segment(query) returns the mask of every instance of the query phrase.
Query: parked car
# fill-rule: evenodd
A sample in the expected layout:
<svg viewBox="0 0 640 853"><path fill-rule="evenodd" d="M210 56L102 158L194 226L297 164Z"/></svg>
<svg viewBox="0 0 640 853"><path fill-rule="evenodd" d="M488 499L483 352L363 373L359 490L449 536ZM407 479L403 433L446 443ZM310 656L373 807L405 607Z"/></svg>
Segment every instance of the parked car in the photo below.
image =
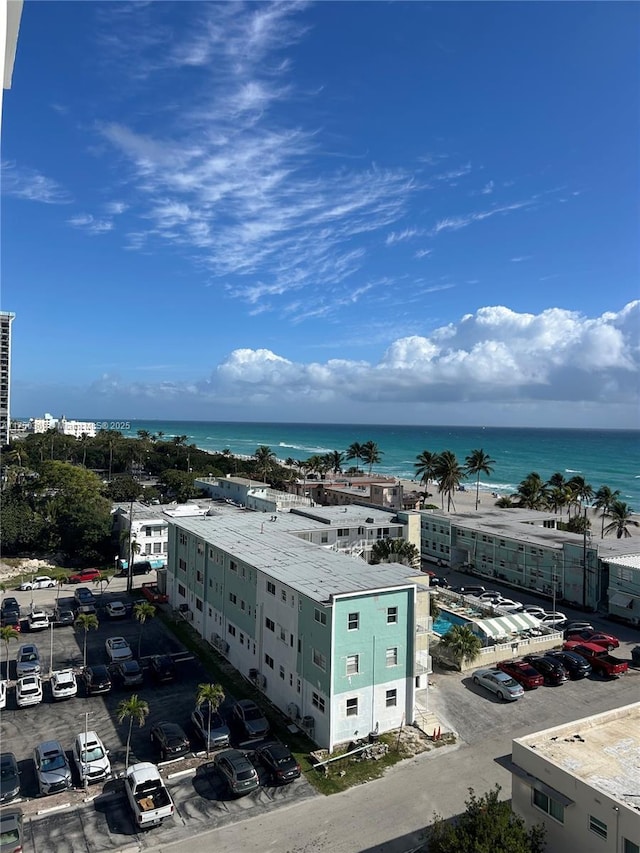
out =
<svg viewBox="0 0 640 853"><path fill-rule="evenodd" d="M85 605L81 605L76 607L74 618L74 622L80 615L97 615L97 607L93 604L87 604Z"/></svg>
<svg viewBox="0 0 640 853"><path fill-rule="evenodd" d="M171 722L161 721L152 728L150 736L152 744L159 753L162 760L181 756L189 752L191 748L188 737L180 726Z"/></svg>
<svg viewBox="0 0 640 853"><path fill-rule="evenodd" d="M122 637L111 637L106 640L105 645L106 652L109 659L112 663L130 660L134 657L128 642Z"/></svg>
<svg viewBox="0 0 640 853"><path fill-rule="evenodd" d="M120 601L111 601L106 604L105 610L107 614L111 619L122 618L127 617L127 609L124 603Z"/></svg>
<svg viewBox="0 0 640 853"><path fill-rule="evenodd" d="M566 639L570 633L574 633L586 630L594 631L595 630L593 626L590 622L581 620L570 620L563 627L563 637Z"/></svg>
<svg viewBox="0 0 640 853"><path fill-rule="evenodd" d="M16 661L16 673L18 678L28 674L39 674L41 669L40 658L39 652L37 646L32 643L26 643L19 646Z"/></svg>
<svg viewBox="0 0 640 853"><path fill-rule="evenodd" d="M72 757L80 778L80 783L84 784L85 780L89 783L105 780L111 775L111 765L108 757L109 753L96 731L86 731L76 735L72 750Z"/></svg>
<svg viewBox="0 0 640 853"><path fill-rule="evenodd" d="M7 680L0 680L0 710L6 708L7 696Z"/></svg>
<svg viewBox="0 0 640 853"><path fill-rule="evenodd" d="M538 605L525 605L522 611L538 618L541 618L547 615L547 611L542 607Z"/></svg>
<svg viewBox="0 0 640 853"><path fill-rule="evenodd" d="M545 656L530 654L522 658L529 663L543 676L545 684L556 686L562 684L568 680L568 672L559 660L553 660Z"/></svg>
<svg viewBox="0 0 640 853"><path fill-rule="evenodd" d="M97 665L85 667L81 675L85 687L85 691L87 696L104 694L109 692L112 686L111 679L107 666L99 664Z"/></svg>
<svg viewBox="0 0 640 853"><path fill-rule="evenodd" d="M67 582L72 584L92 582L95 580L100 578L102 573L97 569L83 569L71 575L67 578Z"/></svg>
<svg viewBox="0 0 640 853"><path fill-rule="evenodd" d="M96 602L96 597L90 589L86 587L78 587L74 593L74 598L76 605L81 606L91 605L95 606Z"/></svg>
<svg viewBox="0 0 640 853"><path fill-rule="evenodd" d="M488 590L476 596L480 601L492 602L503 597L498 591Z"/></svg>
<svg viewBox="0 0 640 853"><path fill-rule="evenodd" d="M0 754L0 803L6 803L16 798L20 793L20 773L15 755L10 752L4 752Z"/></svg>
<svg viewBox="0 0 640 853"><path fill-rule="evenodd" d="M301 767L289 750L284 744L277 742L273 742L260 747L255 752L256 759L262 763L268 770L274 783L289 783L300 777L301 773Z"/></svg>
<svg viewBox="0 0 640 853"><path fill-rule="evenodd" d="M21 632L21 620L19 612L13 611L6 611L0 618L0 625L3 627L12 627L16 632Z"/></svg>
<svg viewBox="0 0 640 853"><path fill-rule="evenodd" d="M466 585L453 587L451 589L452 592L463 595L471 595L475 597L479 597L482 593L486 592L485 587L478 585Z"/></svg>
<svg viewBox="0 0 640 853"><path fill-rule="evenodd" d="M43 698L42 683L39 675L26 675L17 680L16 689L16 701L19 708L35 705L41 703Z"/></svg>
<svg viewBox="0 0 640 853"><path fill-rule="evenodd" d="M22 851L24 838L23 831L23 813L20 808L15 807L10 809L5 809L0 812L0 853L15 853L15 851Z"/></svg>
<svg viewBox="0 0 640 853"><path fill-rule="evenodd" d="M474 684L482 686L496 694L502 700L514 701L524 695L524 688L519 684L509 675L499 669L479 669L474 672L472 677Z"/></svg>
<svg viewBox="0 0 640 853"><path fill-rule="evenodd" d="M609 651L619 647L620 644L618 638L607 633L586 629L585 630L573 631L566 635L566 640L577 641L582 641L601 646Z"/></svg>
<svg viewBox="0 0 640 853"><path fill-rule="evenodd" d="M71 698L77 696L77 681L75 673L72 669L54 671L51 674L50 683L53 700L59 700Z"/></svg>
<svg viewBox="0 0 640 853"><path fill-rule="evenodd" d="M32 609L28 616L28 625L29 631L39 631L49 629L49 617L45 611L38 609Z"/></svg>
<svg viewBox="0 0 640 853"><path fill-rule="evenodd" d="M53 612L52 619L54 627L59 627L73 625L76 619L76 615L73 610L69 609L55 608Z"/></svg>
<svg viewBox="0 0 640 853"><path fill-rule="evenodd" d="M18 590L25 591L44 588L51 588L57 586L57 581L49 576L38 576L29 581L24 581L19 585Z"/></svg>
<svg viewBox="0 0 640 853"><path fill-rule="evenodd" d="M534 689L543 685L543 676L534 668L530 664L523 660L514 660L510 661L503 661L496 664L497 668L509 675L526 689Z"/></svg>
<svg viewBox="0 0 640 853"><path fill-rule="evenodd" d="M234 719L240 726L247 738L253 739L265 737L269 732L269 723L255 702L251 700L240 700L235 703L232 712Z"/></svg>
<svg viewBox="0 0 640 853"><path fill-rule="evenodd" d="M522 612L524 605L520 602L502 596L499 598L493 600L492 605L499 608L508 613L515 613Z"/></svg>
<svg viewBox="0 0 640 853"><path fill-rule="evenodd" d="M566 640L563 645L563 650L573 651L583 657L591 664L593 672L601 675L607 678L612 678L620 676L628 671L628 661L612 656L604 647L591 643L581 643L580 641Z"/></svg>
<svg viewBox="0 0 640 853"><path fill-rule="evenodd" d="M216 768L223 778L232 794L238 796L246 795L259 788L259 778L255 767L242 751L230 749L216 755L214 762Z"/></svg>
<svg viewBox="0 0 640 853"><path fill-rule="evenodd" d="M177 674L176 666L172 658L168 655L153 655L150 660L150 669L153 677L156 681L165 683L174 681Z"/></svg>
<svg viewBox="0 0 640 853"><path fill-rule="evenodd" d="M447 578L439 576L430 577L429 585L432 587L444 588L446 589L450 587L450 584Z"/></svg>
<svg viewBox="0 0 640 853"><path fill-rule="evenodd" d="M2 600L2 604L0 606L0 613L4 614L8 612L15 612L20 613L20 607L19 603L15 597L11 596L7 596Z"/></svg>
<svg viewBox="0 0 640 853"><path fill-rule="evenodd" d="M555 612L546 612L544 616L539 617L542 625L550 628L561 629L567 621L567 616L563 613L557 611Z"/></svg>
<svg viewBox="0 0 640 853"><path fill-rule="evenodd" d="M191 714L191 722L194 730L197 736L204 744L206 749L208 739L209 743L209 751L228 747L230 744L230 729L224 721L221 715L217 712L213 710L209 721L209 714L208 709L204 706L197 706Z"/></svg>
<svg viewBox="0 0 640 853"><path fill-rule="evenodd" d="M545 653L545 657L549 657L560 661L567 671L571 679L577 679L586 677L590 675L592 671L592 667L588 661L578 653L568 650L552 650Z"/></svg>
<svg viewBox="0 0 640 853"><path fill-rule="evenodd" d="M45 795L57 793L69 789L72 785L71 769L64 750L59 741L52 740L41 743L34 748L34 759L37 781L40 794Z"/></svg>
<svg viewBox="0 0 640 853"><path fill-rule="evenodd" d="M143 684L144 680L143 672L138 661L132 659L130 660L123 660L113 664L109 668L110 673L113 685L118 687L129 688L135 687Z"/></svg>

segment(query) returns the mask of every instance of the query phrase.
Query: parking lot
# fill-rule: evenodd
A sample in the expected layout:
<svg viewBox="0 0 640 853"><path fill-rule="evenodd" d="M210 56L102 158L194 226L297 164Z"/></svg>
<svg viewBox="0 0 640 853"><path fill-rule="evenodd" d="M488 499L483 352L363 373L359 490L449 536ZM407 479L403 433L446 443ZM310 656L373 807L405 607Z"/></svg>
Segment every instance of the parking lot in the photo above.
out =
<svg viewBox="0 0 640 853"><path fill-rule="evenodd" d="M143 686L132 689L115 687L107 694L87 697L81 681L75 698L54 702L48 683L50 659L54 670L66 668L82 669L84 632L71 626L22 633L20 640L10 644L10 679L15 680L15 658L20 642L35 642L40 652L44 685L43 703L32 707L17 708L14 684L10 684L0 724L2 751L15 753L21 773L21 806L25 812L25 852L118 849L135 840L141 843L134 827L120 777L124 773L128 720L118 724L116 710L120 701L135 692L149 704L149 714L143 727L133 726L129 762L146 761L157 763L159 758L149 739L153 724L165 720L180 724L192 740L193 749L201 755L204 747L194 736L190 723L199 683L211 681L200 662L184 650L160 619L148 619L143 626L140 660L146 674ZM162 833L162 841L175 839L207 828L316 794L304 777L284 786L274 787L262 766L258 766L261 789L240 799L231 798L211 759L194 761L192 754L164 765L163 774L175 803L175 813L150 837ZM74 737L86 728L97 732L110 752L113 779L90 787L87 798L73 767L75 791L39 798L33 758L35 744L52 739L59 740L69 756ZM124 636L137 658L140 625L132 615L111 621L103 610L108 600L121 600L131 605L139 596L139 590L128 599L121 579L114 580L98 605L99 628L87 633L87 664L109 664L104 645L107 637ZM157 684L151 677L146 665L152 654L170 654L177 663L177 681ZM18 598L23 616L33 604L51 612L56 603L56 590L44 589L31 592L6 592ZM71 605L75 587L66 585L59 593L59 606ZM234 698L227 696L220 712L228 719ZM241 746L242 736L231 725L231 746ZM69 803L79 808L63 808Z"/></svg>

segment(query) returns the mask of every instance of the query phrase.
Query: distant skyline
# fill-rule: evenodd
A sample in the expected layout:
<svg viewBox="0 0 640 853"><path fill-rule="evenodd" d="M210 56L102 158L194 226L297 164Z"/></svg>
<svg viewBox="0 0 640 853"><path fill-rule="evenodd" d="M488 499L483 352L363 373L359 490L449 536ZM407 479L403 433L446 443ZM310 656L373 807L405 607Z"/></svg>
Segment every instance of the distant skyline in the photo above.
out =
<svg viewBox="0 0 640 853"><path fill-rule="evenodd" d="M32 2L25 0L11 90L4 93L2 133L2 310L13 311L12 416L65 415L70 418L638 428L640 347L639 164L638 3L382 3Z"/></svg>

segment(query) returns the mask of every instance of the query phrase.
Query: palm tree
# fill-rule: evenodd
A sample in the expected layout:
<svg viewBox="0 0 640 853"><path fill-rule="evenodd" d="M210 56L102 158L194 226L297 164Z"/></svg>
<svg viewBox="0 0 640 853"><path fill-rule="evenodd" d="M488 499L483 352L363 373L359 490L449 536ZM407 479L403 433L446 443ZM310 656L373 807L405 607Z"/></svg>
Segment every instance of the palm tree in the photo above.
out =
<svg viewBox="0 0 640 853"><path fill-rule="evenodd" d="M0 637L5 644L6 654L6 671L5 676L8 681L9 679L9 648L11 642L19 640L20 634L14 627L10 625L0 627Z"/></svg>
<svg viewBox="0 0 640 853"><path fill-rule="evenodd" d="M477 449L472 451L466 458L466 471L471 476L476 475L476 503L475 508L477 512L479 501L479 484L480 474L483 473L489 477L493 471L493 466L496 462L492 458L481 449Z"/></svg>
<svg viewBox="0 0 640 853"><path fill-rule="evenodd" d="M138 694L133 694L129 697L121 701L116 710L118 723L122 723L125 719L129 718L129 727L126 746L125 771L128 767L130 749L130 742L132 731L133 723L137 722L140 728L144 725L149 712L149 706L147 702L139 698Z"/></svg>
<svg viewBox="0 0 640 853"><path fill-rule="evenodd" d="M604 528L604 534L615 531L617 539L628 538L632 536L628 529L629 525L640 527L640 523L632 517L633 512L624 501L615 500L606 515L613 520Z"/></svg>
<svg viewBox="0 0 640 853"><path fill-rule="evenodd" d="M362 459L363 451L363 445L357 442L354 442L347 448L346 453L346 460L356 459L356 473L358 470L358 461Z"/></svg>
<svg viewBox="0 0 640 853"><path fill-rule="evenodd" d="M413 464L416 469L416 473L420 478L420 482L424 484L427 489L429 481L435 478L436 465L438 454L425 450L416 457L417 461Z"/></svg>
<svg viewBox="0 0 640 853"><path fill-rule="evenodd" d="M419 549L413 544L402 538L394 539L382 539L375 542L371 550L371 564L390 563L398 563L410 566L414 568L419 568L421 559Z"/></svg>
<svg viewBox="0 0 640 853"><path fill-rule="evenodd" d="M461 481L465 476L465 470L458 462L454 453L447 450L438 455L436 465L435 476L438 482L438 488L442 495L447 495L447 511L451 510L452 504L455 513L455 506L452 496L459 486Z"/></svg>
<svg viewBox="0 0 640 853"><path fill-rule="evenodd" d="M609 486L603 485L595 494L593 507L602 511L602 517L601 538L604 538L604 533L605 519L609 512L614 502L619 499L620 490L612 491Z"/></svg>
<svg viewBox="0 0 640 853"><path fill-rule="evenodd" d="M327 460L334 474L334 475L340 473L341 471L344 460L344 454L337 450L333 450L327 454Z"/></svg>
<svg viewBox="0 0 640 853"><path fill-rule="evenodd" d="M538 510L546 508L547 504L547 493L545 485L539 474L535 472L531 472L519 485L516 493L513 497L517 500L516 506L531 509Z"/></svg>
<svg viewBox="0 0 640 853"><path fill-rule="evenodd" d="M454 625L441 639L440 645L448 651L455 662L460 667L463 662L472 662L478 655L482 646L480 638L474 634L469 625Z"/></svg>
<svg viewBox="0 0 640 853"><path fill-rule="evenodd" d="M373 441L369 440L362 445L361 457L364 463L369 465L369 475L371 475L373 464L379 464L384 453L380 450L377 444Z"/></svg>
<svg viewBox="0 0 640 853"><path fill-rule="evenodd" d="M438 597L436 593L430 593L429 598L429 611L432 621L435 622L440 614L440 607L438 601Z"/></svg>
<svg viewBox="0 0 640 853"><path fill-rule="evenodd" d="M200 683L198 687L196 698L196 703L197 707L206 704L208 712L207 739L206 746L206 754L208 760L210 747L211 718L213 713L217 712L225 697L224 690L219 684L209 683Z"/></svg>
<svg viewBox="0 0 640 853"><path fill-rule="evenodd" d="M133 586L133 567L135 560L135 556L139 554L141 550L140 544L134 539L130 538L129 549L129 561L127 571L127 592L131 593ZM131 509L129 519L130 526L129 529L129 537L131 537L133 512L133 500L131 503Z"/></svg>
<svg viewBox="0 0 640 853"><path fill-rule="evenodd" d="M148 430L140 429L138 431L137 429L137 434L138 438L144 441L148 441L152 439L151 433Z"/></svg>
<svg viewBox="0 0 640 853"><path fill-rule="evenodd" d="M84 630L83 647L83 666L86 667L87 663L87 635L90 630L97 630L99 626L99 622L95 613L81 613L76 618L74 624L76 628Z"/></svg>
<svg viewBox="0 0 640 853"><path fill-rule="evenodd" d="M573 499L578 504L578 512L581 512L583 501L587 502L593 497L594 493L592 486L585 481L584 477L577 475L570 479L567 485L571 491Z"/></svg>
<svg viewBox="0 0 640 853"><path fill-rule="evenodd" d="M135 604L133 610L133 615L140 625L138 641L138 651L137 655L139 659L140 657L142 636L144 625L148 619L153 618L156 612L156 607L146 600Z"/></svg>
<svg viewBox="0 0 640 853"><path fill-rule="evenodd" d="M257 448L254 454L254 458L256 463L256 468L261 475L263 482L267 480L268 473L272 470L276 460L276 455L270 447L263 445Z"/></svg>

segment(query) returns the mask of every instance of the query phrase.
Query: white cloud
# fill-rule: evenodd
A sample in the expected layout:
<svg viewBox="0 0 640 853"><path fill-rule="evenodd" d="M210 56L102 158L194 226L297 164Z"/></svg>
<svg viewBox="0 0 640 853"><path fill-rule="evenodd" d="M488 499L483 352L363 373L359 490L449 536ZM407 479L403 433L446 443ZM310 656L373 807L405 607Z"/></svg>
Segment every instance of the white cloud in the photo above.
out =
<svg viewBox="0 0 640 853"><path fill-rule="evenodd" d="M516 202L506 205L499 206L483 211L479 211L464 215L451 217L446 217L438 221L428 234L434 236L443 231L448 230L456 231L466 227L475 222L481 221L499 214L507 214L514 211L529 207L535 203L539 197L537 195L528 200Z"/></svg>
<svg viewBox="0 0 640 853"><path fill-rule="evenodd" d="M107 214L114 216L123 214L129 207L129 205L122 201L112 201L107 203L106 203L104 207Z"/></svg>
<svg viewBox="0 0 640 853"><path fill-rule="evenodd" d="M390 232L387 236L385 241L386 245L392 245L396 243L409 240L416 236L420 233L418 229L414 227L411 227L399 232Z"/></svg>
<svg viewBox="0 0 640 853"><path fill-rule="evenodd" d="M520 263L529 260L533 256L527 255L525 256L516 256L509 259L513 263Z"/></svg>
<svg viewBox="0 0 640 853"><path fill-rule="evenodd" d="M419 259L426 257L432 254L432 250L430 249L420 249L415 252L415 256L418 260Z"/></svg>
<svg viewBox="0 0 640 853"><path fill-rule="evenodd" d="M481 194L488 195L493 193L494 187L495 185L493 180L491 180L480 190Z"/></svg>
<svg viewBox="0 0 640 853"><path fill-rule="evenodd" d="M48 204L66 204L72 201L70 194L56 181L41 174L33 169L17 166L16 162L2 161L2 193L16 198Z"/></svg>
<svg viewBox="0 0 640 853"><path fill-rule="evenodd" d="M113 222L109 220L95 218L90 214L79 214L67 220L67 223L74 227L93 235L109 232L113 229Z"/></svg>

